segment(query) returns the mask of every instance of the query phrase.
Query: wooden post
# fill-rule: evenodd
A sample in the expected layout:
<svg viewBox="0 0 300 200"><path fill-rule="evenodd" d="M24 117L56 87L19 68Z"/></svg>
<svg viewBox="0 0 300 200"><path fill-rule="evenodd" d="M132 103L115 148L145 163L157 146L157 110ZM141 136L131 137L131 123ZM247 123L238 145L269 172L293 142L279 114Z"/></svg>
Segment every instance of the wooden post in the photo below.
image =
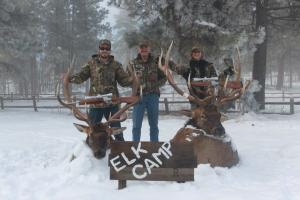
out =
<svg viewBox="0 0 300 200"><path fill-rule="evenodd" d="M292 96L290 99L290 114L294 114L294 99Z"/></svg>
<svg viewBox="0 0 300 200"><path fill-rule="evenodd" d="M12 91L10 97L11 95L11 102L13 102L13 93Z"/></svg>
<svg viewBox="0 0 300 200"><path fill-rule="evenodd" d="M169 114L169 112L168 99L166 98L164 98L165 110L166 114Z"/></svg>
<svg viewBox="0 0 300 200"><path fill-rule="evenodd" d="M33 107L35 112L39 111L37 110L36 97L34 96L32 96L33 102Z"/></svg>
<svg viewBox="0 0 300 200"><path fill-rule="evenodd" d="M0 102L2 111L4 108L4 102L3 97L0 97Z"/></svg>
<svg viewBox="0 0 300 200"><path fill-rule="evenodd" d="M118 190L120 190L126 188L127 184L126 180L118 180Z"/></svg>

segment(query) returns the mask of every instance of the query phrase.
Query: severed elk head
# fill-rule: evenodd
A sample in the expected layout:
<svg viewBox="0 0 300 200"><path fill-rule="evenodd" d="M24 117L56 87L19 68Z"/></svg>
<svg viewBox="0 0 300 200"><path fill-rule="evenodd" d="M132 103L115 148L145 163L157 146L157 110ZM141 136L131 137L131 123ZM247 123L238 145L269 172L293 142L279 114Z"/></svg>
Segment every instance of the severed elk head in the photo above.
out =
<svg viewBox="0 0 300 200"><path fill-rule="evenodd" d="M110 124L114 122L121 122L127 119L126 111L128 109L139 101L139 97L134 95L137 95L137 91L133 89L132 96L128 97L114 97L114 102L119 103L127 103L120 110L113 115L109 117L109 119L105 122L100 122L93 124L87 112L83 112L76 106L76 102L71 102L68 83L69 84L68 78L74 66L74 58L70 67L68 71L65 75L63 81L64 95L67 102L63 101L60 96L60 84L57 85L56 94L57 92L57 98L60 104L65 107L70 109L73 113L74 117L81 121L83 121L88 125L83 125L74 123L75 127L81 132L85 133L87 136L86 141L87 145L91 148L94 156L99 159L105 157L108 146L111 136L120 133L127 128L124 127L120 128L116 128L110 127ZM133 88L138 88L139 81L136 77L134 72L132 76L133 82Z"/></svg>
<svg viewBox="0 0 300 200"><path fill-rule="evenodd" d="M178 87L176 83L173 78L171 71L169 69L168 64L170 57L170 52L172 48L173 42L169 46L165 59L165 65L162 65L163 50L161 50L161 54L159 60L159 67L165 74L169 83L175 90L179 94L193 103L197 105L197 107L193 109L187 110L182 110L181 113L190 118L186 123L184 127L190 125L197 129L200 129L206 133L211 135L220 136L225 134L225 130L221 123L221 114L219 108L227 102L232 101L238 99L241 95L244 89L241 84L239 79L240 73L240 69L236 69L239 71L236 80L229 83L228 78L222 82L222 84L213 85L212 82L206 82L207 89L206 93L206 97L203 99L198 98L196 94L190 93L186 93ZM199 82L192 83L189 78L188 83L189 91L194 91L189 87L198 87ZM229 88L230 84L235 86ZM201 84L200 86L203 86L203 81Z"/></svg>

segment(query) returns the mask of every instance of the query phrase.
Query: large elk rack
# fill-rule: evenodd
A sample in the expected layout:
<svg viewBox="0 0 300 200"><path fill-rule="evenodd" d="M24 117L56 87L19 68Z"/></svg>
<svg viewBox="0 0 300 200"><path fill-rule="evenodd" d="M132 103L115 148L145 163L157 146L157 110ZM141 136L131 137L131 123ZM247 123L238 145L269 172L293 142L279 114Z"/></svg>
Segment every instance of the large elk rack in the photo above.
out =
<svg viewBox="0 0 300 200"><path fill-rule="evenodd" d="M132 95L128 97L112 97L110 100L105 97L94 97L86 99L80 100L78 104L81 105L92 105L98 107L102 107L114 104L119 104L126 103L119 110L108 118L106 122L100 122L93 124L87 112L85 113L80 110L77 106L77 102L72 102L69 89L69 78L70 74L73 70L74 66L74 59L73 57L70 67L66 73L63 78L63 82L64 96L67 102L63 101L60 96L60 85L58 82L56 90L58 102L63 106L71 110L75 118L79 119L78 120L86 122L87 126L76 124L74 124L78 130L87 134L86 142L93 152L94 156L97 158L102 158L105 156L107 147L110 140L110 136L121 133L125 128L116 128L110 127L110 124L116 122L121 122L127 119L126 111L135 104L139 101L140 97L136 95L139 87L139 81L136 76L134 72L131 73L132 77Z"/></svg>
<svg viewBox="0 0 300 200"><path fill-rule="evenodd" d="M239 53L238 48L238 61L234 68L235 74L235 78L233 81L229 80L229 76L217 79L217 85L210 80L196 81L191 81L190 76L189 75L188 82L189 91L192 92L191 87L207 87L206 96L204 99L200 99L195 93L187 93L182 90L177 85L168 66L173 42L169 46L165 59L165 65L162 65L163 50L161 50L161 54L159 60L159 67L165 74L169 83L177 93L191 102L197 105L197 108L189 110L183 110L182 113L190 118L188 121L192 127L190 128L186 127L188 123L185 124L175 135L171 142L191 142L197 155L197 164L208 163L212 166L232 167L238 163L239 159L237 151L232 145L230 136L226 134L221 122L221 115L219 108L228 102L233 101L241 97L241 96L248 86L249 86L250 82L248 82L243 85L240 80L241 70L241 65L239 59Z"/></svg>

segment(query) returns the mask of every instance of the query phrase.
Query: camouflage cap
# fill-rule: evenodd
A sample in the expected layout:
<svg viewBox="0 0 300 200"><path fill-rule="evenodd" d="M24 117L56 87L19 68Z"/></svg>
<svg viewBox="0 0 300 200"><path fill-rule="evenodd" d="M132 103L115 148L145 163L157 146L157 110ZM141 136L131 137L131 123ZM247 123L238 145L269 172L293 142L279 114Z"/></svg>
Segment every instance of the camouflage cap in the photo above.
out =
<svg viewBox="0 0 300 200"><path fill-rule="evenodd" d="M111 48L111 44L110 40L106 39L101 39L99 43L99 47L102 45L106 45L110 47L108 48Z"/></svg>
<svg viewBox="0 0 300 200"><path fill-rule="evenodd" d="M200 47L194 46L196 47L193 47L191 51L192 53L195 52L201 52L201 51Z"/></svg>
<svg viewBox="0 0 300 200"><path fill-rule="evenodd" d="M148 40L144 40L139 43L139 47L149 47L150 45L149 41Z"/></svg>

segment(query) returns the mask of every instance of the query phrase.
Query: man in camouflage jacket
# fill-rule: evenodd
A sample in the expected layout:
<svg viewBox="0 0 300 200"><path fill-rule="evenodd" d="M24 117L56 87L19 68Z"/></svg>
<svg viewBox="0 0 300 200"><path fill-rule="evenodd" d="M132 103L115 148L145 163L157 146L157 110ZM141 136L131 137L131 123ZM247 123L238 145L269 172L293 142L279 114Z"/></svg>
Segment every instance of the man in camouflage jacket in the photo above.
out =
<svg viewBox="0 0 300 200"><path fill-rule="evenodd" d="M140 80L140 83L142 87L141 99L139 103L134 106L132 118L133 118L133 127L132 129L133 141L140 141L142 123L145 110L147 110L148 121L150 128L150 141L158 141L158 137L159 131L158 127L159 105L159 100L160 92L159 88L165 84L166 78L164 74L158 67L158 58L153 57L150 52L150 45L146 40L140 43L138 51L139 51L138 56L134 60L130 61L128 68L132 69L127 71L135 71Z"/></svg>
<svg viewBox="0 0 300 200"><path fill-rule="evenodd" d="M113 56L110 55L111 49L111 42L105 39L100 41L99 46L99 50L98 54L92 56L92 58L87 64L83 66L79 73L78 73L69 77L69 82L78 84L82 83L90 78L90 89L89 94L90 96L103 95L112 93L113 96L120 96L117 87L117 83L124 87L125 86L131 86L132 80L127 73L123 70L122 66L119 62L115 61ZM111 105L104 108L91 107L89 113L90 118L94 124L100 122L104 116L107 120L111 114L112 115L118 111L118 105ZM116 135L116 140L120 141L124 141L123 133ZM111 127L121 127L120 122L111 123Z"/></svg>

